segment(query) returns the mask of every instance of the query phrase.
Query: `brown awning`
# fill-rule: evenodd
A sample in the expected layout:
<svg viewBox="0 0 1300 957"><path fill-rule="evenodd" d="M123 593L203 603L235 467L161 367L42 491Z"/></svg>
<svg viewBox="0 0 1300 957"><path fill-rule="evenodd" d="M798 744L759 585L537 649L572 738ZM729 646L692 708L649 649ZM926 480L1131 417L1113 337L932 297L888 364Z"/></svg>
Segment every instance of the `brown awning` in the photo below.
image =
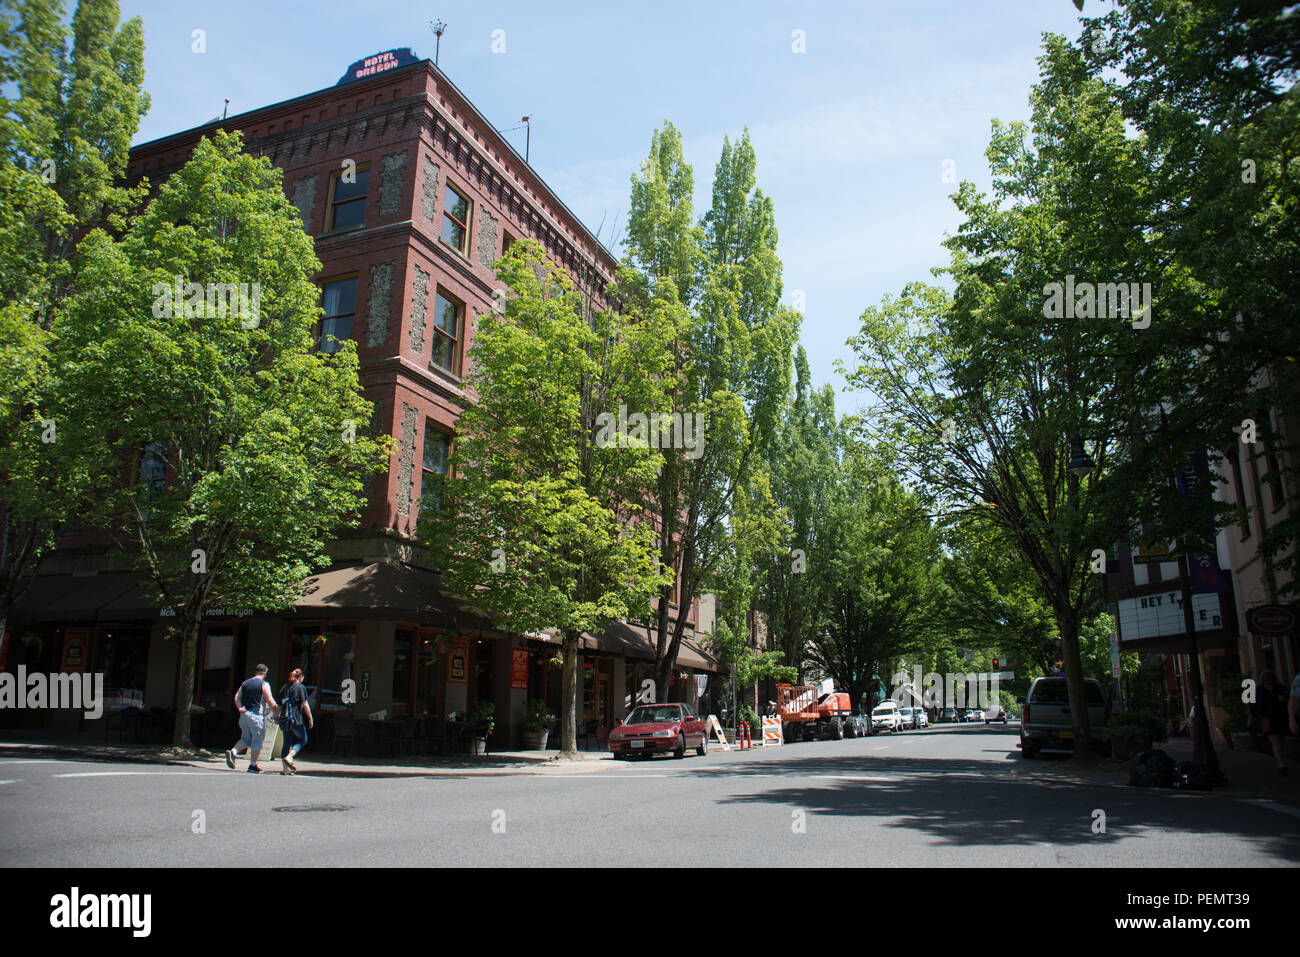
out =
<svg viewBox="0 0 1300 957"><path fill-rule="evenodd" d="M582 647L584 651L595 651L621 655L634 660L653 661L656 655L656 646L645 626L618 620L599 633L583 632ZM683 637L676 661L676 666L717 673L722 669L715 658L700 648L698 638L689 634ZM556 645L561 643L560 635L553 633L531 634L526 637Z"/></svg>
<svg viewBox="0 0 1300 957"><path fill-rule="evenodd" d="M90 621L98 618L101 608L126 594L136 591L145 578L140 572L106 572L88 576L66 574L38 575L15 605L11 613L15 619L44 622L53 621ZM144 616L157 615L156 603L151 611L145 611Z"/></svg>
<svg viewBox="0 0 1300 957"><path fill-rule="evenodd" d="M327 570L303 580L304 593L294 604L299 616L315 613L335 615L345 612L350 616L375 618L394 618L419 622L445 621L448 615L466 616L451 598L444 595L440 586L440 577L434 572L416 566L387 562L379 562L361 566L345 566Z"/></svg>

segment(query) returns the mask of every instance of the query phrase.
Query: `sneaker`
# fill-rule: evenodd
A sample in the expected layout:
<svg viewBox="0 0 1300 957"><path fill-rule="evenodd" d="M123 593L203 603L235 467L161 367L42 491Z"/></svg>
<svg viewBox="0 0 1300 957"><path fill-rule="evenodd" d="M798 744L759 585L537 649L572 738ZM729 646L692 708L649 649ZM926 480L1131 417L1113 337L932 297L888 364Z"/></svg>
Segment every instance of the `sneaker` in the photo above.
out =
<svg viewBox="0 0 1300 957"><path fill-rule="evenodd" d="M295 773L296 769L289 759L282 758L282 768L281 775L291 775Z"/></svg>
<svg viewBox="0 0 1300 957"><path fill-rule="evenodd" d="M296 771L296 765L293 760L291 755L282 758L283 763L292 771Z"/></svg>
<svg viewBox="0 0 1300 957"><path fill-rule="evenodd" d="M261 773L261 769L255 764L250 764L247 770L250 773Z"/></svg>
<svg viewBox="0 0 1300 957"><path fill-rule="evenodd" d="M225 760L229 769L235 769L235 756L233 750L227 750L225 753Z"/></svg>

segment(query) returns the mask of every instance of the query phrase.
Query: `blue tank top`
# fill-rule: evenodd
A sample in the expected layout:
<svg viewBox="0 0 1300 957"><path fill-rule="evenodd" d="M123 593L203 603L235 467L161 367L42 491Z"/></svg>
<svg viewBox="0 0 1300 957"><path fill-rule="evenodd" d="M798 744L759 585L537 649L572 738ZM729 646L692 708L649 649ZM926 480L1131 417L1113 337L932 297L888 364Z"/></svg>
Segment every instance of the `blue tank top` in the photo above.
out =
<svg viewBox="0 0 1300 957"><path fill-rule="evenodd" d="M252 677L243 682L240 689L241 703L246 710L255 714L261 714L263 699L263 687L265 683L264 679L257 677Z"/></svg>

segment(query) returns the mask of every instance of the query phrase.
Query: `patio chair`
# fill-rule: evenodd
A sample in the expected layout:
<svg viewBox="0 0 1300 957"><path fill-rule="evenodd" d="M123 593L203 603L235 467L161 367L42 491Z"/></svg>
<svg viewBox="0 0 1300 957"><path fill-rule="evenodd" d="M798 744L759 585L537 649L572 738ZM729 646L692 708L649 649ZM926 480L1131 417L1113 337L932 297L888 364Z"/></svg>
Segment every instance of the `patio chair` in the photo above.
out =
<svg viewBox="0 0 1300 957"><path fill-rule="evenodd" d="M332 724L333 730L331 744L331 753L337 753L339 746L342 745L346 747L346 754L351 756L355 749L356 740L355 733L355 721L352 716L333 716Z"/></svg>

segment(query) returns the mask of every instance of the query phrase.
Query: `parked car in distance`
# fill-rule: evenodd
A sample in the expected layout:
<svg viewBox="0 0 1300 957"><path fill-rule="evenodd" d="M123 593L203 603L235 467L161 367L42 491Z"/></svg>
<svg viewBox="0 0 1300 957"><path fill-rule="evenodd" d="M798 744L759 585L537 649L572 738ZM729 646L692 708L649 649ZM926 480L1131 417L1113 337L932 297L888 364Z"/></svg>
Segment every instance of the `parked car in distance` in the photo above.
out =
<svg viewBox="0 0 1300 957"><path fill-rule="evenodd" d="M871 721L873 731L887 730L894 733L902 728L902 717L895 702L887 701L878 705L872 710Z"/></svg>
<svg viewBox="0 0 1300 957"><path fill-rule="evenodd" d="M907 707L900 710L902 725L905 729L916 730L928 726L929 723L928 718L924 709L911 707Z"/></svg>
<svg viewBox="0 0 1300 957"><path fill-rule="evenodd" d="M946 723L954 723L958 721L957 709L949 708L941 710L938 721Z"/></svg>
<svg viewBox="0 0 1300 957"><path fill-rule="evenodd" d="M672 753L677 758L684 758L687 748L694 748L699 755L707 754L707 727L705 721L697 716L689 705L677 703L636 706L609 734L608 746L615 759L628 759L634 757L649 757L657 754Z"/></svg>
<svg viewBox="0 0 1300 957"><path fill-rule="evenodd" d="M984 711L977 709L971 709L967 715L967 721L978 722L984 720Z"/></svg>
<svg viewBox="0 0 1300 957"><path fill-rule="evenodd" d="M1000 720L1004 725L1007 723L1008 714L1005 708L1000 705L993 705L984 713L984 721L986 725Z"/></svg>
<svg viewBox="0 0 1300 957"><path fill-rule="evenodd" d="M1021 713L1020 745L1022 758L1032 758L1044 747L1072 750L1074 746L1073 723L1065 677L1039 677L1031 686ZM1084 678L1085 699L1090 727L1097 728L1108 726L1110 718L1110 708L1101 685L1096 679Z"/></svg>

